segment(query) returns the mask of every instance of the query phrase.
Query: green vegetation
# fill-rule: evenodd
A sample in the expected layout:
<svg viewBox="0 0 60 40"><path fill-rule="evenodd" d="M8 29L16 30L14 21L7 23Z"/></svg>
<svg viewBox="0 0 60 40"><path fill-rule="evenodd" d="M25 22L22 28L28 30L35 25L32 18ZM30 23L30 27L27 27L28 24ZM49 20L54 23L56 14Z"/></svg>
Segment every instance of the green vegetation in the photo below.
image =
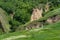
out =
<svg viewBox="0 0 60 40"><path fill-rule="evenodd" d="M0 34L0 39L8 38L12 36L13 36L26 35L31 35L31 37L27 38L29 37L25 38L19 38L14 40L60 40L60 20L59 22L49 25L46 26L42 29L35 32L31 31L32 30L28 31L16 32L7 34L1 35Z"/></svg>
<svg viewBox="0 0 60 40"><path fill-rule="evenodd" d="M60 18L60 0L0 0L0 40L4 40L2 39L6 40L4 39L7 38L9 39L11 37L15 38L12 40L60 40L60 20L59 22ZM42 15L43 17L38 20L32 21L33 22L30 21L33 10L34 9L36 8L40 10L41 8L43 11ZM47 21L48 18L49 19L50 18L54 20L55 20L55 19L58 21L51 23L53 24L49 24ZM31 28L36 26L37 25L33 23L38 23L36 24L41 23L38 25L42 24L44 26L38 26L41 27L37 29L36 27L37 31L36 30L34 31L35 28ZM29 36L30 34L30 37L22 38L19 37L19 38L12 37L15 36L17 37L21 35L25 35ZM47 13L46 10L47 9L48 9ZM59 18L58 17L55 16L59 16ZM28 30L25 29L28 28ZM29 29L30 27L31 29L32 30ZM56 18L57 18L59 19L56 19ZM47 8L46 7L47 5Z"/></svg>
<svg viewBox="0 0 60 40"><path fill-rule="evenodd" d="M47 27L41 30L41 31L29 33L33 36L32 37L28 38L19 38L14 40L60 40L60 31L59 33L60 29L60 22L56 23L55 24L46 26Z"/></svg>
<svg viewBox="0 0 60 40"><path fill-rule="evenodd" d="M10 19L9 23L11 26L11 31L15 31L16 28L18 28L18 26L24 25L26 23L30 21L30 19L32 12L33 8L38 7L44 8L43 9L44 11L45 7L46 3L51 3L49 4L50 6L49 11L55 10L56 9L60 7L60 3L59 0L33 0L35 1L31 0L0 0L0 7L7 12L7 14L9 17L12 13L13 17L13 19ZM44 13L45 13L46 12L44 12Z"/></svg>
<svg viewBox="0 0 60 40"><path fill-rule="evenodd" d="M8 33L10 30L10 25L8 21L9 21L9 20L8 16L7 16L5 11L0 8L0 21L1 23L0 28L2 24L3 31Z"/></svg>
<svg viewBox="0 0 60 40"><path fill-rule="evenodd" d="M30 22L27 23L23 25L19 25L21 26L16 29L18 29L23 28L33 23L37 22L41 22L48 19L48 18L52 17L56 15L60 15L60 8L59 8L57 9L56 9L47 13L46 15L38 20L37 20ZM51 13L52 13L52 14L51 15Z"/></svg>

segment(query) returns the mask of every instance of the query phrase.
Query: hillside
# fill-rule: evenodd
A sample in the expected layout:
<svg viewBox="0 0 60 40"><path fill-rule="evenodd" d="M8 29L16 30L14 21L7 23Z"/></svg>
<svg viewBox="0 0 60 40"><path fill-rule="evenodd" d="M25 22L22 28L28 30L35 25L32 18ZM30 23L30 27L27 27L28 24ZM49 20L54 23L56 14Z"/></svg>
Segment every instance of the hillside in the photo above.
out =
<svg viewBox="0 0 60 40"><path fill-rule="evenodd" d="M60 40L60 0L0 0L0 40Z"/></svg>
<svg viewBox="0 0 60 40"><path fill-rule="evenodd" d="M43 24L43 27L44 25L48 25L49 23L51 24L56 22L60 20L60 8L56 9L47 13L46 15L44 15L45 16L39 19L39 20L35 20L36 21L29 22L23 25L20 25L20 27L17 28L17 30L20 30L23 29L23 30L26 29L28 27L29 29L33 29L33 27L36 27L36 25L40 25L38 28L40 27L42 27L42 24ZM46 21L50 18L52 19L52 23ZM59 15L59 18L58 17L57 18L53 20L54 17L56 15L57 16ZM57 21L54 22L53 21L57 19ZM33 26L31 26L32 24ZM45 22L44 22L45 21ZM21 27L22 26L22 27Z"/></svg>
<svg viewBox="0 0 60 40"><path fill-rule="evenodd" d="M12 33L1 35L0 34L0 39L3 40L3 39L6 40L10 38L12 38L9 40L60 40L60 20L59 22L49 25L46 26L42 29L37 31L33 31L29 30L29 31L18 32ZM22 35L27 35L26 39L25 37L23 37L20 38L18 37ZM28 37L29 36L31 37ZM14 37L15 37L15 38L14 39ZM17 37L19 38L16 38Z"/></svg>

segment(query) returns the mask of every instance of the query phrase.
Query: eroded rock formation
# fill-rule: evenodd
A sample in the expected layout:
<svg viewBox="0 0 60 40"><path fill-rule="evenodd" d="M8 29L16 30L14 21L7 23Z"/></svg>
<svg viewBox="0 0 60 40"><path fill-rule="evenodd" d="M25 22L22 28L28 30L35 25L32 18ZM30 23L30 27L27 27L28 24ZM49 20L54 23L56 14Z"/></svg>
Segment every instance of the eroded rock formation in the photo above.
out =
<svg viewBox="0 0 60 40"><path fill-rule="evenodd" d="M32 22L34 23L30 23L27 27L26 25L26 30L37 28L39 28L43 26L43 24L39 22Z"/></svg>
<svg viewBox="0 0 60 40"><path fill-rule="evenodd" d="M43 11L41 7L40 11L38 8L34 8L32 13L31 20L32 21L37 20L42 17L42 15Z"/></svg>
<svg viewBox="0 0 60 40"><path fill-rule="evenodd" d="M47 19L47 21L49 24L54 23L58 21L60 21L60 15L56 15L52 17Z"/></svg>

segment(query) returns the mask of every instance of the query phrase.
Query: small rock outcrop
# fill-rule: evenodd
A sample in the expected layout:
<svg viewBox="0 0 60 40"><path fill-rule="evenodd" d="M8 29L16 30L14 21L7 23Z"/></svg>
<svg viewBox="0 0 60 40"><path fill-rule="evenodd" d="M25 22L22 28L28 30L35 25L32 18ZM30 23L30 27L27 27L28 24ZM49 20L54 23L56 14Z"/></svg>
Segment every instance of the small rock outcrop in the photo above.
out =
<svg viewBox="0 0 60 40"><path fill-rule="evenodd" d="M60 15L56 15L52 17L47 19L47 21L49 24L54 23L58 21L60 21Z"/></svg>
<svg viewBox="0 0 60 40"><path fill-rule="evenodd" d="M27 27L26 25L26 30L38 28L43 26L43 24L39 22L32 22L34 23L30 23Z"/></svg>
<svg viewBox="0 0 60 40"><path fill-rule="evenodd" d="M38 8L34 8L32 13L31 20L32 21L37 20L42 17L42 15L43 11L41 7L40 11Z"/></svg>

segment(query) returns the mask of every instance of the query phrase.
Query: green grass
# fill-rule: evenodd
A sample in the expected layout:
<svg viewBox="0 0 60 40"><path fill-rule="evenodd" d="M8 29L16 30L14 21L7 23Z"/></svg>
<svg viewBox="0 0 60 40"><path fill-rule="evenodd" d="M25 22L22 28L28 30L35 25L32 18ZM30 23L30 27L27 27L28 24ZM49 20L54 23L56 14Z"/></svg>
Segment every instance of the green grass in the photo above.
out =
<svg viewBox="0 0 60 40"><path fill-rule="evenodd" d="M43 30L36 32L32 32L30 35L32 36L29 38L24 38L14 39L17 40L60 40L60 22L56 22L58 23L55 23L51 25L46 26L46 28L42 29ZM46 29L47 28L49 29Z"/></svg>
<svg viewBox="0 0 60 40"><path fill-rule="evenodd" d="M0 39L8 38L8 37L21 35L31 35L31 37L23 38L19 38L14 40L60 40L60 20L59 22L45 26L44 28L36 32L32 31L31 33L29 29L29 31L24 30L26 31L17 32L11 33L0 35Z"/></svg>

